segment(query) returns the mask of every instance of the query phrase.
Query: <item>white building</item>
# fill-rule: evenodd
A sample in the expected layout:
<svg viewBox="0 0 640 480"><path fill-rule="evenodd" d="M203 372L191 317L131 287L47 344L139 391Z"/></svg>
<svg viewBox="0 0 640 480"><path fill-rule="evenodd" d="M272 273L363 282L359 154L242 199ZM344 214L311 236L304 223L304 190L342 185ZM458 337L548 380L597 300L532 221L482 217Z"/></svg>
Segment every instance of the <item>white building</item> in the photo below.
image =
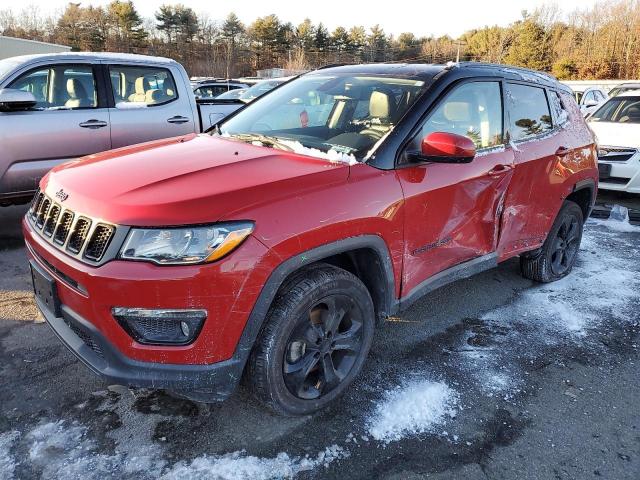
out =
<svg viewBox="0 0 640 480"><path fill-rule="evenodd" d="M66 52L71 50L71 47L49 43L4 36L0 35L0 59L21 55L48 53L53 53Z"/></svg>

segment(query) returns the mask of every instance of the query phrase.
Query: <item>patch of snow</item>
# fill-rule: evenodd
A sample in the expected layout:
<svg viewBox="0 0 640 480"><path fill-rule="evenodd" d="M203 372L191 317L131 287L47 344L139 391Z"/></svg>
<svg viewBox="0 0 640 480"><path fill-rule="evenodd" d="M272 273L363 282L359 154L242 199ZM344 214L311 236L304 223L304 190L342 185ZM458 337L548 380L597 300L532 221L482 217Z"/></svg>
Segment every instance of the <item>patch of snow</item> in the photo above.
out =
<svg viewBox="0 0 640 480"><path fill-rule="evenodd" d="M137 109L147 108L148 104L145 102L119 102L114 105L118 109L124 110Z"/></svg>
<svg viewBox="0 0 640 480"><path fill-rule="evenodd" d="M294 153L305 155L322 159L328 160L333 163L344 163L350 165L355 165L359 163L353 154L348 154L344 152L340 152L334 149L333 148L326 152L317 149L306 147L297 141L284 140L280 140L281 143L291 148Z"/></svg>
<svg viewBox="0 0 640 480"><path fill-rule="evenodd" d="M0 434L0 476L6 480L10 480L14 478L15 468L17 464L15 459L11 452L13 446L20 435L19 431L11 431Z"/></svg>
<svg viewBox="0 0 640 480"><path fill-rule="evenodd" d="M556 333L566 332L570 335L584 336L589 327L596 324L604 314L618 318L626 318L625 309L629 307L637 297L637 289L640 285L640 277L629 263L625 254L603 249L598 243L599 232L592 230L590 226L604 223L600 221L590 220L586 225L583 243L576 265L570 275L558 281L527 290L513 303L491 311L480 317L484 322L498 324L510 324L515 320L530 325L536 325L539 335L548 332L546 340L550 343L557 341ZM616 286L608 290L606 294L600 294L603 285ZM608 226L618 224L613 221L603 221Z"/></svg>
<svg viewBox="0 0 640 480"><path fill-rule="evenodd" d="M629 213L627 208L616 204L611 210L609 218L605 220L601 219L591 219L590 222L596 225L603 226L610 230L625 233L640 233L640 226L637 226L630 224Z"/></svg>
<svg viewBox="0 0 640 480"><path fill-rule="evenodd" d="M39 425L26 436L32 442L29 451L29 457L33 464L43 469L42 478L59 478L84 480L91 479L101 480L106 477L112 477L115 472L123 472L129 474L134 474L142 478L156 478L160 475L165 464L164 460L160 460L159 451L152 447L139 447L134 451L116 451L112 454L97 453L97 444L87 437L87 428L76 423L68 425L62 420Z"/></svg>
<svg viewBox="0 0 640 480"><path fill-rule="evenodd" d="M459 398L458 393L443 382L434 382L422 379L409 381L400 387L386 393L382 402L378 405L367 423L368 432L374 439L387 443L400 440L405 437L423 433L431 432L438 426L444 423L447 419L455 416Z"/></svg>
<svg viewBox="0 0 640 480"><path fill-rule="evenodd" d="M29 457L35 466L41 468L43 478L63 478L71 480L100 480L107 478L130 476L142 479L208 479L225 480L246 479L267 480L293 477L302 472L327 467L334 462L349 456L349 452L336 445L329 446L313 457L292 457L283 452L272 458L261 458L248 455L243 451L216 456L202 455L189 462L181 461L170 467L162 457L160 449L152 445L140 446L130 450L115 450L114 454L98 453L98 444L87 436L87 428L77 423L69 424L61 420L39 425L29 432L27 439L31 441ZM12 471L13 460L9 453L13 440L18 437L17 431L9 437L0 436L0 471Z"/></svg>
<svg viewBox="0 0 640 480"><path fill-rule="evenodd" d="M180 462L162 476L162 480L178 480L187 478L191 480L239 480L243 479L264 480L291 478L302 472L322 467L326 468L332 463L337 460L348 457L348 452L336 445L332 445L321 452L315 457L293 458L283 452L272 458L261 458L246 455L245 452L237 452L219 456L201 456L189 462Z"/></svg>

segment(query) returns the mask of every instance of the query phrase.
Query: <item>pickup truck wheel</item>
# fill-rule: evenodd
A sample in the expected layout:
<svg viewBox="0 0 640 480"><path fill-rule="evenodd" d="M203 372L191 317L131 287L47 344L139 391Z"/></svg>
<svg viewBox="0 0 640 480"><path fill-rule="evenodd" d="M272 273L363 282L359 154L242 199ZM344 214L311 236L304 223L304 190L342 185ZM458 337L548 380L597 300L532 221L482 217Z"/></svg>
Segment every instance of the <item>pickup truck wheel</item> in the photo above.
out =
<svg viewBox="0 0 640 480"><path fill-rule="evenodd" d="M361 370L372 342L375 320L374 307L368 290L356 276L344 270L328 265L322 264L303 271L285 286L286 290L277 298L268 315L265 326L249 359L248 379L256 397L276 412L285 415L303 415L313 413L325 407L344 392Z"/></svg>
<svg viewBox="0 0 640 480"><path fill-rule="evenodd" d="M582 209L575 203L570 201L565 201L539 253L534 256L521 255L520 260L521 271L524 277L540 282L547 283L561 279L570 273L576 260L582 237L584 221Z"/></svg>

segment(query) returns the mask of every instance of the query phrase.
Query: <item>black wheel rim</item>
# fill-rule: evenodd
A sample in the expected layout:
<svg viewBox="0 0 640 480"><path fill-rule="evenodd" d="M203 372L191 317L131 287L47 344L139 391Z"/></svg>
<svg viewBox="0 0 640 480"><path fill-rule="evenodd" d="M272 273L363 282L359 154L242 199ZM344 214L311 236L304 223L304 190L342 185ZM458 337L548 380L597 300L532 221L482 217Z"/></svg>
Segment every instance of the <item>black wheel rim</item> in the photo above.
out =
<svg viewBox="0 0 640 480"><path fill-rule="evenodd" d="M307 400L317 399L336 389L350 372L361 353L363 341L363 331L362 312L350 297L343 295L333 295L324 298L313 305L305 316L299 319L287 342L284 355L283 372L286 388L296 397Z"/></svg>
<svg viewBox="0 0 640 480"><path fill-rule="evenodd" d="M551 256L551 266L552 270L555 275L561 275L567 272L572 266L578 251L581 236L579 221L575 216L567 216L558 230L552 245Z"/></svg>

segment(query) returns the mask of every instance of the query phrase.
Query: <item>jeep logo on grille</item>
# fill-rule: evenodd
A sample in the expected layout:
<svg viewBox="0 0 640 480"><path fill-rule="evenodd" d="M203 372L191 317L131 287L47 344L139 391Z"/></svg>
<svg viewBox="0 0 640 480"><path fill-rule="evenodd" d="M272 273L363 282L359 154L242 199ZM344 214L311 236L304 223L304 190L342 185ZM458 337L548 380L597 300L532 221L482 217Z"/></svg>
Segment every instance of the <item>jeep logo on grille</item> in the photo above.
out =
<svg viewBox="0 0 640 480"><path fill-rule="evenodd" d="M61 201L62 202L63 202L70 196L62 189L61 189L55 193L55 197Z"/></svg>

